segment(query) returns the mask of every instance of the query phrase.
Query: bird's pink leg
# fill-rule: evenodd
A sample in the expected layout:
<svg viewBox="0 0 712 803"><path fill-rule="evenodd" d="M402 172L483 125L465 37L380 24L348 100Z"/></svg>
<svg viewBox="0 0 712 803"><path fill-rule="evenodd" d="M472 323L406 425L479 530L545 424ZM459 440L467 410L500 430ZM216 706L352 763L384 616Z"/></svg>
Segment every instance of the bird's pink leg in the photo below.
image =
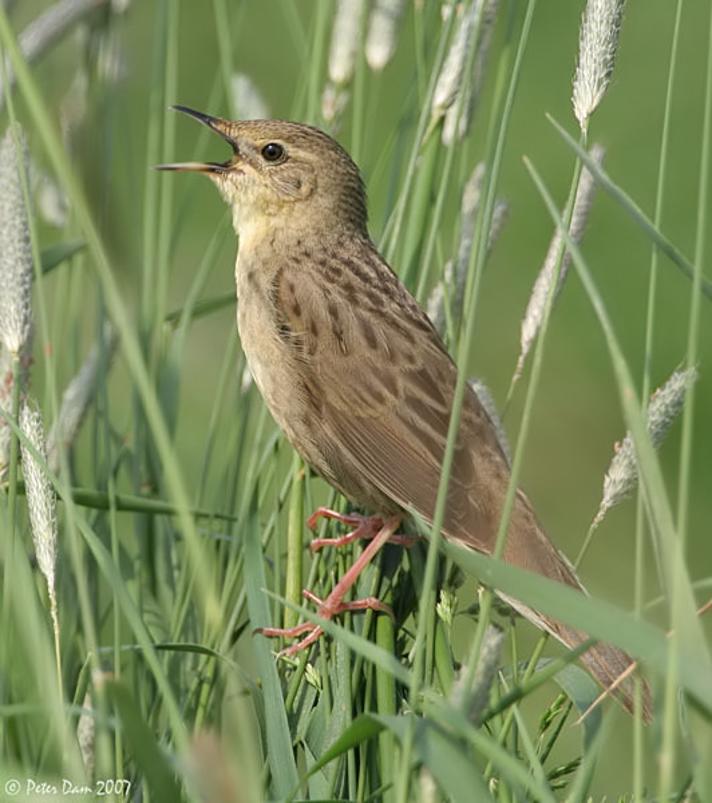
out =
<svg viewBox="0 0 712 803"><path fill-rule="evenodd" d="M313 530L320 518L332 519L353 527L353 530L345 535L335 538L315 538L310 544L310 549L314 552L326 547L341 547L360 539L365 540L371 540L378 534L384 525L384 519L378 516L364 516L356 514L340 514L335 511L325 507L320 507L307 519L307 526ZM389 543L410 547L419 540L417 537L397 534L393 534L389 539Z"/></svg>
<svg viewBox="0 0 712 803"><path fill-rule="evenodd" d="M391 609L379 600L372 598L350 602L344 602L344 598L355 584L360 574L368 565L384 545L391 540L400 524L400 517L396 516L381 522L379 530L372 538L361 554L334 587L326 599L321 600L309 591L303 592L306 598L318 604L318 614L327 620L344 611L371 609L385 612L393 616ZM260 628L254 631L268 637L276 637L280 636L288 638L308 634L300 641L281 651L280 655L293 655L314 643L324 632L320 625L305 623L292 628Z"/></svg>

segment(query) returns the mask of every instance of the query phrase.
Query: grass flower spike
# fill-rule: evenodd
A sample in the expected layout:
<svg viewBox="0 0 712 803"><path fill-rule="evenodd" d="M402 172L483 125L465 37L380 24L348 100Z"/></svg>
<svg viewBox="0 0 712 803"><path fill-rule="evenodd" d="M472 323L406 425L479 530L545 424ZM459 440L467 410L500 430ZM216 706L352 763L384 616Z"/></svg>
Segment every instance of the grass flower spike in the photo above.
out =
<svg viewBox="0 0 712 803"><path fill-rule="evenodd" d="M361 23L365 7L363 0L338 0L334 17L328 65L329 78L334 84L343 85L350 81L354 72L360 37Z"/></svg>
<svg viewBox="0 0 712 803"><path fill-rule="evenodd" d="M437 80L433 96L431 111L433 119L440 119L455 102L463 84L463 75L467 61L467 55L472 43L472 37L476 27L476 23L482 13L482 0L473 0L461 16L448 53Z"/></svg>
<svg viewBox="0 0 712 803"><path fill-rule="evenodd" d="M608 87L613 70L618 47L624 4L624 0L588 0L583 16L580 31L578 60L574 78L572 99L574 112L582 131L586 131L589 118L600 102Z"/></svg>
<svg viewBox="0 0 712 803"><path fill-rule="evenodd" d="M7 130L0 144L0 339L8 352L15 357L19 357L30 338L31 322L31 289L33 273L33 264L28 217L23 190L20 170L27 170L28 156L24 136L20 128L16 126Z"/></svg>
<svg viewBox="0 0 712 803"><path fill-rule="evenodd" d="M58 417L50 431L47 442L48 463L52 471L58 471L60 463L60 450L69 447L75 440L89 406L95 395L99 371L102 359L102 350L98 343L92 347L83 365L64 391ZM104 334L104 351L107 363L111 361L117 342L116 334L108 324Z"/></svg>
<svg viewBox="0 0 712 803"><path fill-rule="evenodd" d="M45 468L25 444L22 444L22 460L28 509L33 542L38 566L46 581L55 640L58 673L60 668L59 653L59 627L56 588L57 540L57 525L56 498ZM21 409L20 423L22 431L34 450L46 461L46 448L45 433L41 414L33 403L25 403Z"/></svg>
<svg viewBox="0 0 712 803"><path fill-rule="evenodd" d="M393 56L396 48L398 28L406 0L376 0L371 11L368 27L368 32L365 45L365 54L368 65L373 71L380 71L387 65Z"/></svg>
<svg viewBox="0 0 712 803"><path fill-rule="evenodd" d="M231 84L232 102L237 115L242 119L262 119L270 116L268 105L262 93L250 76L244 73L239 72L232 75Z"/></svg>
<svg viewBox="0 0 712 803"><path fill-rule="evenodd" d="M449 146L465 137L469 129L479 97L485 75L487 61L498 11L499 0L483 0L484 6L482 13L481 28L471 76L469 81L465 81L467 96L461 103L452 103L445 114L442 133L442 140L444 145Z"/></svg>
<svg viewBox="0 0 712 803"><path fill-rule="evenodd" d="M673 423L682 411L687 393L698 377L697 368L674 371L667 382L652 394L647 413L647 427L653 446L657 448L662 442ZM638 479L638 468L634 445L629 432L617 447L604 479L602 499L592 525L592 529L598 526L610 509L629 496L636 487Z"/></svg>
<svg viewBox="0 0 712 803"><path fill-rule="evenodd" d="M557 228L553 236L543 265L533 286L521 326L520 337L520 353L511 383L512 388L519 379L523 371L526 359L542 324L549 292L556 275L556 269L563 245L561 231ZM590 173L584 169L581 174L576 194L569 232L571 238L577 244L582 240L595 192L595 183ZM566 251L563 256L555 290L555 297L560 292L571 262L571 255ZM593 145L590 154L597 164L602 164L604 149L598 145Z"/></svg>

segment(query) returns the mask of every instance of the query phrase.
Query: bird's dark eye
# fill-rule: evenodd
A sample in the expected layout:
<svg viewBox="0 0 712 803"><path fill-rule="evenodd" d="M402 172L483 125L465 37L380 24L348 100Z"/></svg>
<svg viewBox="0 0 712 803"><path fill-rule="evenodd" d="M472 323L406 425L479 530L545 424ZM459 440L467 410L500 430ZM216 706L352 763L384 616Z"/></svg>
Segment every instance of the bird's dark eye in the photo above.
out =
<svg viewBox="0 0 712 803"><path fill-rule="evenodd" d="M283 146L275 142L270 142L263 147L261 153L265 160L269 162L276 162L282 159L284 155L284 150Z"/></svg>

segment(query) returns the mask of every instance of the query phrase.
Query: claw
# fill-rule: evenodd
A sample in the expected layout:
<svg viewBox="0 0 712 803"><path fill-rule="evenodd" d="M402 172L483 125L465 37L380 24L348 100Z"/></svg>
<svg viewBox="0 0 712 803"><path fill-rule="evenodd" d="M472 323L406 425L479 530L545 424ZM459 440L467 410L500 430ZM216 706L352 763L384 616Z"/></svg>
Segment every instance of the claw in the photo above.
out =
<svg viewBox="0 0 712 803"><path fill-rule="evenodd" d="M349 611L375 610L385 613L395 620L394 613L390 607L374 597L358 600L345 602L344 598L356 582L360 574L387 542L405 543L417 540L406 536L396 536L395 533L400 523L400 517L394 517L385 521L379 517L343 516L325 508L319 508L307 523L312 529L319 517L335 518L345 523L356 526L356 530L343 538L350 539L345 543L364 537L370 541L359 557L332 590L326 599L322 600L309 590L303 590L304 597L316 605L320 616L328 620L341 613ZM292 656L316 642L324 632L321 626L308 622L289 628L259 628L253 631L267 637L294 638L305 635L301 640L282 650L279 655ZM333 544L344 539L318 539L319 547ZM368 533L356 535L360 528Z"/></svg>

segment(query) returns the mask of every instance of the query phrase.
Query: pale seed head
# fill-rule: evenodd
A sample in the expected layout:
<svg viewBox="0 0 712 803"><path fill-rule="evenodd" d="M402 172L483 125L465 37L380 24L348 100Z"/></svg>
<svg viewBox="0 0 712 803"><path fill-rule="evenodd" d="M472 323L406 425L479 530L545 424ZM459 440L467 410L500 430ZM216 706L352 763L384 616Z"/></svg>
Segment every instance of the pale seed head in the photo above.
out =
<svg viewBox="0 0 712 803"><path fill-rule="evenodd" d="M393 56L396 48L398 29L406 0L375 0L370 15L365 46L365 54L368 65L373 71L380 71L387 65Z"/></svg>
<svg viewBox="0 0 712 803"><path fill-rule="evenodd" d="M9 414L12 410L12 400L13 366L11 356L0 341L0 409ZM10 454L11 429L4 416L0 416L0 481L5 479L9 466Z"/></svg>
<svg viewBox="0 0 712 803"><path fill-rule="evenodd" d="M489 624L484 635L480 651L478 663L471 688L466 688L464 682L466 674L462 672L453 686L451 694L451 699L454 705L462 710L472 723L479 724L489 701L490 690L498 669L501 650L504 634L500 628Z"/></svg>
<svg viewBox="0 0 712 803"><path fill-rule="evenodd" d="M483 0L473 0L456 23L457 27L451 45L441 69L434 90L431 108L431 116L437 119L443 116L456 100L463 84L463 76L467 60L468 53L473 44L472 39L476 27L476 23L482 12Z"/></svg>
<svg viewBox="0 0 712 803"><path fill-rule="evenodd" d="M95 760L96 722L92 702L91 694L87 691L82 706L82 710L77 725L77 741L82 759L88 779L92 779L94 774Z"/></svg>
<svg viewBox="0 0 712 803"><path fill-rule="evenodd" d="M61 450L69 448L76 439L87 411L96 393L98 374L102 358L102 350L97 343L92 348L80 369L64 391L58 416L50 431L47 442L48 463L52 471L59 471ZM113 356L117 343L117 335L108 323L105 328L103 352L106 356L107 368Z"/></svg>
<svg viewBox="0 0 712 803"><path fill-rule="evenodd" d="M328 65L328 74L331 81L339 86L348 83L353 76L361 33L363 15L366 7L364 0L337 0L333 23Z"/></svg>
<svg viewBox="0 0 712 803"><path fill-rule="evenodd" d="M26 445L22 444L22 462L30 524L37 562L40 570L45 578L51 600L55 601L57 549L57 522L55 494L45 469L35 457ZM22 406L20 418L21 430L36 452L46 461L45 432L41 414L34 403L28 401Z"/></svg>
<svg viewBox="0 0 712 803"><path fill-rule="evenodd" d="M232 104L238 119L267 119L271 116L265 98L255 83L249 75L237 72L233 75L231 81Z"/></svg>
<svg viewBox="0 0 712 803"><path fill-rule="evenodd" d="M484 0L483 16L480 25L480 32L475 55L472 73L469 81L463 81L462 91L466 92L466 97L460 102L453 102L446 111L441 137L444 145L450 146L464 138L468 133L480 95L483 82L499 4L499 0Z"/></svg>
<svg viewBox="0 0 712 803"><path fill-rule="evenodd" d="M572 101L575 115L583 132L587 129L589 118L600 102L609 84L614 67L618 45L625 0L588 0L583 15L580 31L578 59L574 78Z"/></svg>
<svg viewBox="0 0 712 803"><path fill-rule="evenodd" d="M15 356L19 356L30 337L31 321L31 291L33 272L33 264L28 215L23 191L22 170L27 176L28 156L24 135L19 125L8 128L0 145L0 337L6 349Z"/></svg>
<svg viewBox="0 0 712 803"><path fill-rule="evenodd" d="M683 409L687 393L698 377L698 370L693 367L688 369L675 371L663 386L657 389L651 396L646 415L646 425L653 445L656 449L661 444L670 428ZM637 486L638 478L638 467L635 449L631 435L628 432L622 442L616 445L615 453L604 478L602 499L592 526L597 526L611 508L627 498Z"/></svg>
<svg viewBox="0 0 712 803"><path fill-rule="evenodd" d="M564 245L561 231L557 228L552 238L544 263L534 283L522 322L520 334L520 353L512 381L513 385L521 377L526 359L543 322L548 297L556 276L556 270L561 250ZM589 171L584 168L581 173L573 208L569 234L574 243L578 244L583 237L595 192L595 183ZM571 254L565 249L563 256L554 293L556 298L562 287L571 263ZM594 145L590 151L591 158L600 166L605 152L601 145Z"/></svg>

